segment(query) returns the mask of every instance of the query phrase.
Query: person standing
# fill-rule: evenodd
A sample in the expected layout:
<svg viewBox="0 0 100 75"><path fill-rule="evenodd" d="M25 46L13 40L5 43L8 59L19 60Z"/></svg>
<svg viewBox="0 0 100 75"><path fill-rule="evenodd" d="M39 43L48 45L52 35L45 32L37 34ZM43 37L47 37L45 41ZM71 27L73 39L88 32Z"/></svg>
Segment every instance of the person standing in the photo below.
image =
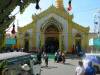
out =
<svg viewBox="0 0 100 75"><path fill-rule="evenodd" d="M65 64L65 55L63 51L62 54L62 63Z"/></svg>
<svg viewBox="0 0 100 75"><path fill-rule="evenodd" d="M41 51L39 50L37 54L37 61L40 65L42 63L41 58Z"/></svg>
<svg viewBox="0 0 100 75"><path fill-rule="evenodd" d="M57 62L57 60L58 52L55 52L55 56L54 61Z"/></svg>
<svg viewBox="0 0 100 75"><path fill-rule="evenodd" d="M78 62L78 66L77 66L75 71L75 75L85 75L85 70L83 64L83 63L84 62L80 61Z"/></svg>
<svg viewBox="0 0 100 75"><path fill-rule="evenodd" d="M62 52L60 50L59 53L57 57L57 63L62 62Z"/></svg>
<svg viewBox="0 0 100 75"><path fill-rule="evenodd" d="M85 75L96 75L96 72L93 66L92 67L92 62L89 62L88 65L85 70Z"/></svg>

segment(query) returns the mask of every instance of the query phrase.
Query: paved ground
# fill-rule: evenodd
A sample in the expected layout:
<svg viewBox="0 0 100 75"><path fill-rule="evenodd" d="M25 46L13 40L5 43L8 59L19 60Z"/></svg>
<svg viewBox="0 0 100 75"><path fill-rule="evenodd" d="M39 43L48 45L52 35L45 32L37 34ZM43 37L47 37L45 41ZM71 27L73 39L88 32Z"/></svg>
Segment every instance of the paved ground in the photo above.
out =
<svg viewBox="0 0 100 75"><path fill-rule="evenodd" d="M50 61L49 64L49 66L47 67L43 67L42 69L42 73L41 71L42 75L76 75L74 74L75 72L74 71L78 60L67 59L65 64L59 63L55 63L54 61ZM44 65L43 63L42 66Z"/></svg>
<svg viewBox="0 0 100 75"><path fill-rule="evenodd" d="M67 59L65 64L59 63L55 63L53 60L49 61L49 66L47 67L44 66L44 62L42 65L42 69L41 73L43 73L40 75L75 75L75 69L77 65L77 62L80 60L78 59ZM100 75L100 74L96 74L99 75Z"/></svg>

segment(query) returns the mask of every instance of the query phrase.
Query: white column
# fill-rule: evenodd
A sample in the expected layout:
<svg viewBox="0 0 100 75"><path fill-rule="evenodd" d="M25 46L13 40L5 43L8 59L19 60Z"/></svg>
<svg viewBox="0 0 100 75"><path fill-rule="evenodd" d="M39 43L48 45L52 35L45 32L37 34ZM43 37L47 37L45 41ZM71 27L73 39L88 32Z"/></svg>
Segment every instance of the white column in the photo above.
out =
<svg viewBox="0 0 100 75"><path fill-rule="evenodd" d="M62 35L60 33L59 35L59 48L61 51L62 45L62 38L61 40Z"/></svg>
<svg viewBox="0 0 100 75"><path fill-rule="evenodd" d="M67 31L64 35L64 42L65 52L68 48L68 35Z"/></svg>
<svg viewBox="0 0 100 75"><path fill-rule="evenodd" d="M36 47L39 48L40 46L40 32L37 32L36 37Z"/></svg>
<svg viewBox="0 0 100 75"><path fill-rule="evenodd" d="M29 32L29 36L30 34L29 39L29 49L32 49L32 42L33 42L32 38L33 34L32 35L32 30L30 28Z"/></svg>
<svg viewBox="0 0 100 75"><path fill-rule="evenodd" d="M24 38L25 38L23 34L18 35L20 36L19 39L20 43L19 41L20 44L20 47L23 48L24 48Z"/></svg>

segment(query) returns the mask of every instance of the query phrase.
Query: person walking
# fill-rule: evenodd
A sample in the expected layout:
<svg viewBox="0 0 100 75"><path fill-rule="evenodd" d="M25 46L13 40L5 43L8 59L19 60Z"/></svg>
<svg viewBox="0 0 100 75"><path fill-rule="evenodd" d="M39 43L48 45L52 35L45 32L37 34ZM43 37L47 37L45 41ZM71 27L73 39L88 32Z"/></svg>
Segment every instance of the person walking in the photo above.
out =
<svg viewBox="0 0 100 75"><path fill-rule="evenodd" d="M48 54L46 52L44 56L45 58L45 64L47 68L48 66Z"/></svg>
<svg viewBox="0 0 100 75"><path fill-rule="evenodd" d="M92 67L92 62L89 62L88 65L85 70L85 75L96 75L96 72L93 66Z"/></svg>
<svg viewBox="0 0 100 75"><path fill-rule="evenodd" d="M83 64L83 63L84 62L80 61L78 62L78 66L77 66L75 71L75 75L85 75L85 70Z"/></svg>
<svg viewBox="0 0 100 75"><path fill-rule="evenodd" d="M45 52L43 50L42 55L42 59L45 60Z"/></svg>

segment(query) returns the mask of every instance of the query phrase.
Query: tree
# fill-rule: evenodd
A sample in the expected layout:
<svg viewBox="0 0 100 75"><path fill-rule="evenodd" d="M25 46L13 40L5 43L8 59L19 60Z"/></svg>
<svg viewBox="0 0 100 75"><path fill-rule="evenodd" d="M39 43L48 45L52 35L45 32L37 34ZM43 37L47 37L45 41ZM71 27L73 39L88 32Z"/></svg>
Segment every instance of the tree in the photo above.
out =
<svg viewBox="0 0 100 75"><path fill-rule="evenodd" d="M40 0L0 0L0 41L1 39L0 44L0 49L3 45L5 33L5 28L6 30L9 26L12 21L13 23L14 17L10 18L9 17L10 13L14 10L17 5L21 6L20 7L20 12L23 13L24 9L31 3L36 3L36 9L40 9L39 8L38 4Z"/></svg>

